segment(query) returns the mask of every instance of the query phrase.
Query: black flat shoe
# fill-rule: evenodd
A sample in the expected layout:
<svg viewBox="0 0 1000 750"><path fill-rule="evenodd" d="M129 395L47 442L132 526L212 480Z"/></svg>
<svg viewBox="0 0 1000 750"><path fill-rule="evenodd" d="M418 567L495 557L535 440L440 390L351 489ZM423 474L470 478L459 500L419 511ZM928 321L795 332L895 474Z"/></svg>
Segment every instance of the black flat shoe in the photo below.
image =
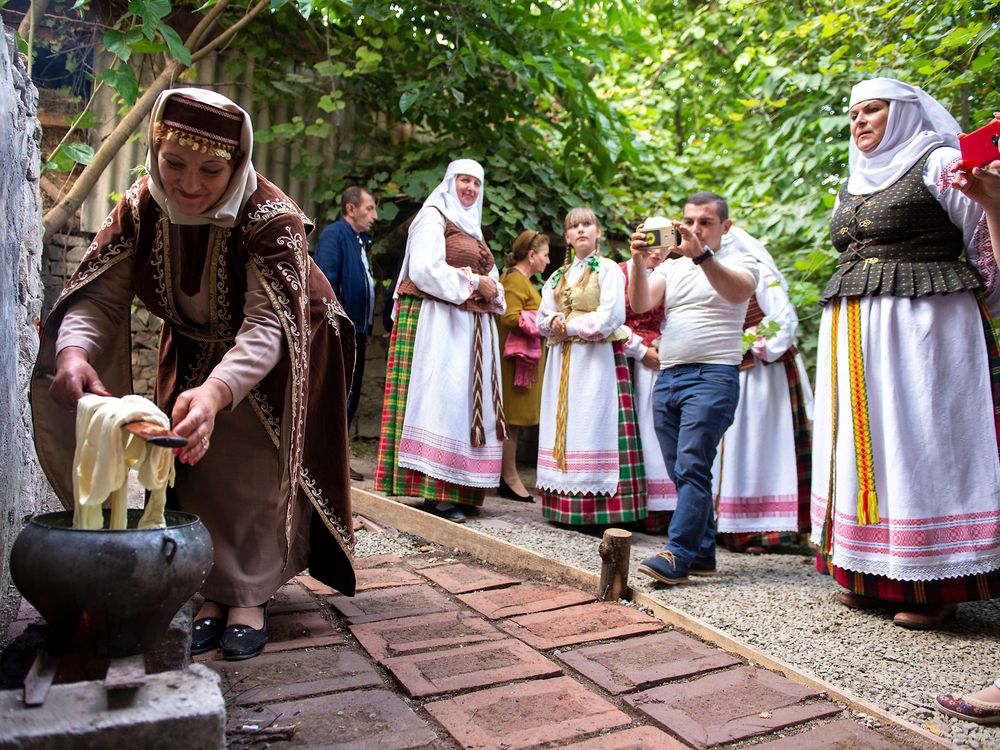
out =
<svg viewBox="0 0 1000 750"><path fill-rule="evenodd" d="M459 508L454 505L449 503L447 508L439 508L437 502L433 501L425 501L422 507L425 511L437 516L456 523L463 523L467 520L465 515Z"/></svg>
<svg viewBox="0 0 1000 750"><path fill-rule="evenodd" d="M225 616L196 619L192 624L192 635L191 654L196 655L218 648L221 637L225 628Z"/></svg>
<svg viewBox="0 0 1000 750"><path fill-rule="evenodd" d="M267 624L267 607L264 606L264 624L259 630L246 625L234 625L226 627L220 639L219 644L224 660L233 661L245 660L258 656L264 649L268 641Z"/></svg>
<svg viewBox="0 0 1000 750"><path fill-rule="evenodd" d="M477 517L481 515L481 511L480 507L472 504L457 503L453 506L457 508L465 515L468 516Z"/></svg>
<svg viewBox="0 0 1000 750"><path fill-rule="evenodd" d="M356 471L353 467L349 467L349 471L350 479L354 481L363 481L365 477L361 472Z"/></svg>
<svg viewBox="0 0 1000 750"><path fill-rule="evenodd" d="M534 503L534 499L532 495L518 495L507 483L501 476L497 495L498 495L502 498L520 502Z"/></svg>

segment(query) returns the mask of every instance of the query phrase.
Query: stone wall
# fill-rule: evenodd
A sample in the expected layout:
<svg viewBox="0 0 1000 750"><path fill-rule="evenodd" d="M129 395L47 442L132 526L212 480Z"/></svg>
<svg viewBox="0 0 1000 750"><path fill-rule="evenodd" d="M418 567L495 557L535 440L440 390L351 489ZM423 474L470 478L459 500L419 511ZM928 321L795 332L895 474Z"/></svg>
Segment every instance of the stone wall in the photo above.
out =
<svg viewBox="0 0 1000 750"><path fill-rule="evenodd" d="M8 563L10 548L25 519L51 505L51 494L38 466L32 443L27 395L29 374L37 352L37 329L42 301L42 289L39 275L41 256L41 205L39 197L39 131L37 117L37 93L26 73L24 62L18 53L10 31L0 22L0 200L0 597L0 634L5 633L16 599L10 584Z"/></svg>
<svg viewBox="0 0 1000 750"><path fill-rule="evenodd" d="M66 282L77 268L94 236L86 233L56 233L46 246L42 266L42 278L44 286L44 300L42 308L42 320L46 317ZM136 298L133 302L132 315L132 362L134 393L152 398L155 381L156 358L160 326L160 320L153 315Z"/></svg>

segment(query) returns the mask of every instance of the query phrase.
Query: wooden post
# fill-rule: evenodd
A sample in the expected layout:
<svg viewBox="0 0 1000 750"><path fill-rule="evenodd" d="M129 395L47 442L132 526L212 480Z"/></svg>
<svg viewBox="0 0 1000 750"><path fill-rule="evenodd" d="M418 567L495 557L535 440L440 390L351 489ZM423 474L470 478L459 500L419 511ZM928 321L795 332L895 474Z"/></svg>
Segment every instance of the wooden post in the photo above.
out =
<svg viewBox="0 0 1000 750"><path fill-rule="evenodd" d="M623 597L627 591L630 560L631 532L622 529L610 528L605 531L598 551L602 560L599 590L599 599L606 601L615 601Z"/></svg>

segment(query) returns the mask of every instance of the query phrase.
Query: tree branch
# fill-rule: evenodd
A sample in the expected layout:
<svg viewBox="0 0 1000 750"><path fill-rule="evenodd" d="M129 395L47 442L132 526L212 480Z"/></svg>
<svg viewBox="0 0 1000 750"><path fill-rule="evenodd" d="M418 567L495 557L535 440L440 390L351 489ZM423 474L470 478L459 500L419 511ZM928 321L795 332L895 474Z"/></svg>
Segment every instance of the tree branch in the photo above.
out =
<svg viewBox="0 0 1000 750"><path fill-rule="evenodd" d="M175 59L167 64L110 134L103 141L94 156L65 197L43 216L44 233L42 241L47 241L54 233L65 225L76 212L99 178L121 148L151 110L159 94L171 85L176 76L188 66ZM269 6L269 0L260 0L244 17L192 54L192 64L203 58L227 42L257 15ZM219 0L194 29L185 42L189 49L200 41L215 22L228 4L230 0Z"/></svg>
<svg viewBox="0 0 1000 750"><path fill-rule="evenodd" d="M260 0L245 16L231 26L210 42L196 52L192 54L192 64L199 61L229 41L240 30L270 5L270 0Z"/></svg>

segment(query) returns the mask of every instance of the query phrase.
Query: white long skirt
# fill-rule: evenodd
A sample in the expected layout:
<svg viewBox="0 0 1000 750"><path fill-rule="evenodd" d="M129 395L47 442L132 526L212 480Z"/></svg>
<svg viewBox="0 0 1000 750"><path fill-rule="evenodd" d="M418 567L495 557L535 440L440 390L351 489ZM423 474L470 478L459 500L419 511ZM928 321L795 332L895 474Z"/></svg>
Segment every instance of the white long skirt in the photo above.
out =
<svg viewBox="0 0 1000 750"><path fill-rule="evenodd" d="M636 412L642 448L643 461L646 473L647 493L647 508L651 511L672 511L676 509L677 499L677 490L666 469L655 430L652 403L653 387L660 372L644 365L639 361L635 361L633 383Z"/></svg>
<svg viewBox="0 0 1000 750"><path fill-rule="evenodd" d="M536 487L559 493L572 494L589 492L615 494L619 483L618 406L616 371L612 344L608 342L578 343L552 345L547 354L543 384L539 429L539 448ZM565 472L559 469L552 453L555 443L562 351L565 345L573 346L570 355L565 455Z"/></svg>
<svg viewBox="0 0 1000 750"><path fill-rule="evenodd" d="M1000 568L1000 465L987 351L981 315L974 294L964 293L914 299L885 296L860 299L860 328L876 490L880 524L858 524L859 483L851 402L846 300L841 302L837 356L838 413L833 520L833 563L840 568L902 580L932 580L978 574ZM820 543L831 480L831 327L833 303L823 311L819 337L813 449L812 510L813 542Z"/></svg>
<svg viewBox="0 0 1000 750"><path fill-rule="evenodd" d="M740 398L732 424L723 437L713 467L713 494L718 500L718 532L723 533L770 532L798 532L798 482L794 428L787 374L783 362L767 365L757 361L754 367L740 372ZM808 380L803 391L808 392Z"/></svg>
<svg viewBox="0 0 1000 750"><path fill-rule="evenodd" d="M489 488L498 486L501 466L502 445L497 436L497 417L493 402L492 373L499 360L498 337L493 315L464 311L452 305L426 299L421 304L415 337L411 372L402 431L398 448L398 465L448 482L472 487ZM478 314L481 321L483 341L482 374L482 408L485 446L472 447L475 320Z"/></svg>

